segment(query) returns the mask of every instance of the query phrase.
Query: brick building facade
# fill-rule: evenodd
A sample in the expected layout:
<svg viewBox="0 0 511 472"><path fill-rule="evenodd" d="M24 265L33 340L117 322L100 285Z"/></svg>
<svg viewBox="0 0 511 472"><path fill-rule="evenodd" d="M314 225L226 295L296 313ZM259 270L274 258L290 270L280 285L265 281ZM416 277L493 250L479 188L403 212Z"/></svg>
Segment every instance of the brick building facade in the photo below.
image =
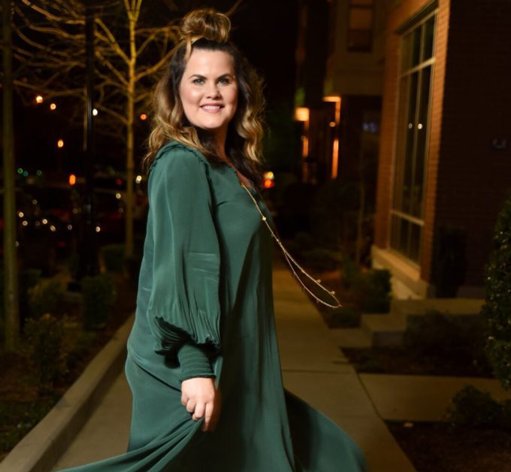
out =
<svg viewBox="0 0 511 472"><path fill-rule="evenodd" d="M491 248L491 239L496 217L511 189L511 40L511 1L503 0L393 0L389 8L385 46L385 68L379 156L375 237L372 253L373 266L391 269L396 295L402 297L462 296L481 296L485 267Z"/></svg>

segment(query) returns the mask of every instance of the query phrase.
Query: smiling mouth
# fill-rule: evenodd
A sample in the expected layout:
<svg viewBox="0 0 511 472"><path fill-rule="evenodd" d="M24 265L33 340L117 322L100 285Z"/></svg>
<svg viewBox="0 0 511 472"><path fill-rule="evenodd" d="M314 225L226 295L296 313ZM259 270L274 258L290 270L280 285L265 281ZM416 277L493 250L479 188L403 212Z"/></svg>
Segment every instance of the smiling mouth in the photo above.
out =
<svg viewBox="0 0 511 472"><path fill-rule="evenodd" d="M201 106L201 109L208 112L216 112L220 111L223 107L222 105L205 105Z"/></svg>

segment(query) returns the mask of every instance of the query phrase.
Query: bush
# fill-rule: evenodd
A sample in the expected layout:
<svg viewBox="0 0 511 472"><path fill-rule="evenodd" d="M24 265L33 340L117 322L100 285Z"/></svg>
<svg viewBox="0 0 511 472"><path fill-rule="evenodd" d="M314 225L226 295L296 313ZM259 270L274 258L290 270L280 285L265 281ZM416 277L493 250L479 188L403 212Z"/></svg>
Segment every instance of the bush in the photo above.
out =
<svg viewBox="0 0 511 472"><path fill-rule="evenodd" d="M45 314L36 320L32 319L27 320L25 328L25 335L27 342L27 346L30 358L35 370L40 390L44 391L51 388L59 377L65 373L65 365L62 347L63 333L63 328L62 321L49 314Z"/></svg>
<svg viewBox="0 0 511 472"><path fill-rule="evenodd" d="M352 284L352 288L355 293L355 297L363 313L385 313L389 311L391 298L391 287L390 280L391 276L389 271L385 269L373 269L359 273L353 277Z"/></svg>
<svg viewBox="0 0 511 472"><path fill-rule="evenodd" d="M101 274L93 277L89 276L82 279L82 291L84 304L83 313L83 320L84 328L88 330L100 329L104 327L108 319L111 307L115 300L115 288L112 278L107 274Z"/></svg>
<svg viewBox="0 0 511 472"><path fill-rule="evenodd" d="M496 426L502 424L503 412L503 406L494 400L488 392L483 392L472 386L466 386L455 395L452 400L452 404L448 412L448 420L455 426L473 426L477 427L484 426Z"/></svg>
<svg viewBox="0 0 511 472"><path fill-rule="evenodd" d="M493 241L493 251L486 269L485 287L486 291L485 303L482 309L482 315L487 319L489 332L486 347L486 352L495 374L505 388L509 388L511 384L511 197L509 197L497 219Z"/></svg>
<svg viewBox="0 0 511 472"><path fill-rule="evenodd" d="M66 305L63 301L65 294L65 288L57 281L52 280L48 281L42 281L30 289L29 294L29 309L30 315L36 319L47 313L50 313L55 316L60 316L64 314L66 310Z"/></svg>
<svg viewBox="0 0 511 472"><path fill-rule="evenodd" d="M37 269L27 269L19 272L19 306L21 325L23 326L26 318L30 316L29 292L39 281L41 274L41 270ZM3 300L0 304L0 333L3 333L4 303L3 304L4 294L4 277L3 270L0 269L0 300Z"/></svg>
<svg viewBox="0 0 511 472"><path fill-rule="evenodd" d="M125 246L122 244L110 244L102 247L100 252L106 271L111 272L123 272L125 269L126 260L125 255Z"/></svg>

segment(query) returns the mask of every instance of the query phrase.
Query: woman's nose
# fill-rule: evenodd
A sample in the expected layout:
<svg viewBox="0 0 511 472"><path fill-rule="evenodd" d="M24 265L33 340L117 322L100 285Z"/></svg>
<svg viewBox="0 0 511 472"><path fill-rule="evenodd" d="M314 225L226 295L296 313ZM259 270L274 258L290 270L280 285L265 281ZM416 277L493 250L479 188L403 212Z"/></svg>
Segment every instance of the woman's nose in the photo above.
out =
<svg viewBox="0 0 511 472"><path fill-rule="evenodd" d="M207 97L210 98L214 98L219 96L220 95L218 85L215 83L209 83L206 92Z"/></svg>

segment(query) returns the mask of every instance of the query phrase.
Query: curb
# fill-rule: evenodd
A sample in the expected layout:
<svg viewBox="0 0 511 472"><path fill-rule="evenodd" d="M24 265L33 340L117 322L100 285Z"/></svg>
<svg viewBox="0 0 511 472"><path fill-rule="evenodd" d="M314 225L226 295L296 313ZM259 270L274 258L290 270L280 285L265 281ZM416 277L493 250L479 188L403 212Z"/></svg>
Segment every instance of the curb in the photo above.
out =
<svg viewBox="0 0 511 472"><path fill-rule="evenodd" d="M47 472L51 469L85 423L105 393L121 370L124 363L126 352L126 343L133 321L132 315L116 332L112 338L106 345L92 360L81 375L52 409L15 447L4 459L0 464L0 472Z"/></svg>

